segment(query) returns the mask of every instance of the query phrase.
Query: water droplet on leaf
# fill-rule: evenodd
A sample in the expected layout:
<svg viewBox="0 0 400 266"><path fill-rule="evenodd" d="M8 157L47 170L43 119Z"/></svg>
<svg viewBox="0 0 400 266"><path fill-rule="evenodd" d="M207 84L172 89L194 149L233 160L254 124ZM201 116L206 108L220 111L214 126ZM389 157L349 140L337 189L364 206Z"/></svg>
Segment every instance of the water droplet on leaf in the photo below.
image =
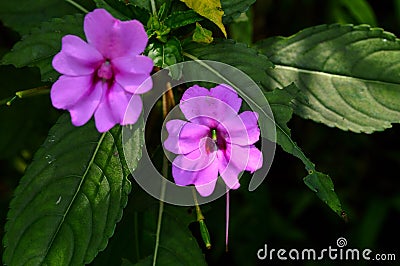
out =
<svg viewBox="0 0 400 266"><path fill-rule="evenodd" d="M54 162L55 160L55 158L51 155L49 154L45 156L45 158L48 164L50 164Z"/></svg>
<svg viewBox="0 0 400 266"><path fill-rule="evenodd" d="M58 205L61 201L62 197L60 195L57 201L56 200L56 205Z"/></svg>

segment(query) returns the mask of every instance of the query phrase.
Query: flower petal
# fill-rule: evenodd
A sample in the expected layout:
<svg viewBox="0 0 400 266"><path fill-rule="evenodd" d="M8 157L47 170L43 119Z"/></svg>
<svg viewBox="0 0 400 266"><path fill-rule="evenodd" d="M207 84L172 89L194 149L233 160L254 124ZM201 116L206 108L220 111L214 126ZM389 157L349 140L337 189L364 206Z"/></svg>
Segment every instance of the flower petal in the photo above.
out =
<svg viewBox="0 0 400 266"><path fill-rule="evenodd" d="M219 172L222 178L228 187L232 189L236 189L240 186L239 181L239 177L240 173L246 170L253 172L261 168L263 161L262 154L254 145L248 146L243 146L232 144L228 144L225 151L218 150L217 156L219 163Z"/></svg>
<svg viewBox="0 0 400 266"><path fill-rule="evenodd" d="M117 71L129 73L143 74L148 74L152 71L154 64L151 58L147 57L148 56L138 55L134 56L130 55L130 56L114 58L111 62L113 66L117 69Z"/></svg>
<svg viewBox="0 0 400 266"><path fill-rule="evenodd" d="M143 103L141 97L137 95L132 95L128 105L124 114L122 122L119 124L124 125L135 124L139 118L139 117L142 112L143 107Z"/></svg>
<svg viewBox="0 0 400 266"><path fill-rule="evenodd" d="M53 85L50 94L53 106L59 109L67 109L75 104L86 94L91 90L93 86L92 81L93 80L91 75L75 77L71 77L62 75Z"/></svg>
<svg viewBox="0 0 400 266"><path fill-rule="evenodd" d="M168 150L176 154L187 154L197 149L199 149L200 145L200 141L205 137L207 137L210 131L208 127L201 125L183 121L181 120L171 120L167 122L166 127L169 135L164 143L164 147Z"/></svg>
<svg viewBox="0 0 400 266"><path fill-rule="evenodd" d="M186 121L181 120L177 119L173 119L175 120L171 120L166 123L166 128L168 133L168 137L167 138L164 142L163 144L165 149L175 154L182 154L182 153L179 147L179 134L184 124L189 123Z"/></svg>
<svg viewBox="0 0 400 266"><path fill-rule="evenodd" d="M238 178L240 173L245 169L241 167L237 167L233 162L229 160L229 156L224 151L220 150L219 150L217 154L217 156L219 164L218 163L219 168L218 170L222 179L223 179L226 185L231 189L236 189L240 187L239 178Z"/></svg>
<svg viewBox="0 0 400 266"><path fill-rule="evenodd" d="M226 120L221 123L218 127L218 129L223 131L227 133L225 137L226 141L232 143L239 145L249 145L253 144L259 140L260 130L257 123L258 119L258 115L256 112L246 111L238 115Z"/></svg>
<svg viewBox="0 0 400 266"><path fill-rule="evenodd" d="M263 164L263 156L261 151L253 145L251 145L250 148L249 155L249 159L245 170L249 171L252 173L261 168Z"/></svg>
<svg viewBox="0 0 400 266"><path fill-rule="evenodd" d="M139 56L127 57L120 57L115 59L111 62L113 66L115 73L115 78L118 83L127 91L131 93L137 94L141 94L151 90L152 86L152 80L150 77L150 73L153 68L153 61L149 57L143 56L137 55Z"/></svg>
<svg viewBox="0 0 400 266"><path fill-rule="evenodd" d="M199 96L190 98L180 103L180 108L185 117L190 121L206 125L210 127L215 127L218 123L214 122L218 122L220 123L228 119L237 115L237 112L229 105L225 102L219 99L213 97L207 96Z"/></svg>
<svg viewBox="0 0 400 266"><path fill-rule="evenodd" d="M182 103L183 102L187 100L192 98L196 98L200 96L210 96L210 91L207 89L203 87L197 86L199 85L194 85L186 90L183 95L180 102Z"/></svg>
<svg viewBox="0 0 400 266"><path fill-rule="evenodd" d="M141 54L145 49L148 39L147 35L142 24L138 20L122 21L116 19L104 9L95 9L94 11L87 14L84 20L84 30L89 44L93 45L97 50L101 52L104 57L108 59L112 59L124 56Z"/></svg>
<svg viewBox="0 0 400 266"><path fill-rule="evenodd" d="M76 36L72 35L67 35L62 38L62 48L60 52L54 56L52 63L53 67L60 73L65 75L74 76L88 75L93 73L96 69L101 63L104 59L102 55L94 48L80 38Z"/></svg>
<svg viewBox="0 0 400 266"><path fill-rule="evenodd" d="M201 196L205 197L210 195L214 190L218 176L218 163L216 159L215 161L205 168L199 171L189 171L178 168L174 163L172 169L172 173L176 184L181 186L185 186L193 184L195 185L197 190Z"/></svg>
<svg viewBox="0 0 400 266"><path fill-rule="evenodd" d="M206 168L216 160L216 154L217 148L214 142L210 138L206 137L201 140L199 144L199 148L187 154L182 155L178 155L173 162L175 166L183 170L192 171L198 171L202 170Z"/></svg>
<svg viewBox="0 0 400 266"><path fill-rule="evenodd" d="M213 88L211 88L210 93L211 96L221 100L228 104L236 113L238 113L241 105L242 103L242 99L238 97L238 95L235 90L231 87L225 84L221 84Z"/></svg>
<svg viewBox="0 0 400 266"><path fill-rule="evenodd" d="M76 126L80 126L88 122L98 106L101 100L103 94L105 89L100 81L92 89L79 100L76 104L69 108L69 111L71 116L72 124Z"/></svg>
<svg viewBox="0 0 400 266"><path fill-rule="evenodd" d="M99 132L104 132L109 130L117 124L121 124L123 122L125 113L127 110L131 95L126 92L119 84L115 83L110 88L106 90L98 107L95 113L95 118L96 126ZM140 110L131 110L132 114L126 122L128 123L128 120L132 120L138 117L141 112L142 108L141 101L139 106ZM104 83L105 87L108 84ZM137 98L134 102L137 103ZM133 103L132 107L135 105Z"/></svg>

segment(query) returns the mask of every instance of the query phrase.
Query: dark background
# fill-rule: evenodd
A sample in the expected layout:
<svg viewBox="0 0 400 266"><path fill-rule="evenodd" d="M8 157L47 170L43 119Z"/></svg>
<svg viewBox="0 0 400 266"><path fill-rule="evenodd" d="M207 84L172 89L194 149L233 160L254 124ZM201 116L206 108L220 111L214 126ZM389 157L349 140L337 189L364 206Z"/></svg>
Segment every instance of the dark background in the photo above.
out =
<svg viewBox="0 0 400 266"><path fill-rule="evenodd" d="M210 264L217 265L223 262L228 265L255 265L263 262L257 262L256 252L266 244L271 248L310 248L321 249L330 246L336 247L336 238L343 237L347 238L349 248L369 248L378 253L396 253L397 261L400 261L399 227L400 223L400 181L398 169L400 165L400 127L397 123L390 129L369 135L346 132L294 116L289 124L293 138L316 165L318 170L330 175L348 218L347 223L334 213L305 186L302 180L306 173L301 162L292 156L285 153L278 147L272 167L263 184L255 192L246 192L248 178L242 178L242 189L231 193L231 209L230 252L224 253L225 219L224 215L225 199L221 199L206 208L205 215L213 243L213 249L205 254ZM3 238L7 211L12 194L33 154L44 140L49 129L55 121L59 113L52 108L47 95L18 101L10 107L0 106L0 209L0 239ZM303 0L258 0L252 11L254 31L252 37L253 41L276 35L289 36L304 28L321 24L340 22L359 24L363 23L337 1ZM12 94L13 91L31 88L40 85L38 71L34 69L17 70L12 67L1 66L0 71L0 100ZM370 4L376 17L377 26L400 37L400 11L395 1L386 1L370 0ZM7 52L19 38L18 34L0 25L0 56ZM7 123L10 119L19 120L21 125L16 128ZM275 266L276 262L265 261ZM341 19L336 15L338 11L341 15Z"/></svg>

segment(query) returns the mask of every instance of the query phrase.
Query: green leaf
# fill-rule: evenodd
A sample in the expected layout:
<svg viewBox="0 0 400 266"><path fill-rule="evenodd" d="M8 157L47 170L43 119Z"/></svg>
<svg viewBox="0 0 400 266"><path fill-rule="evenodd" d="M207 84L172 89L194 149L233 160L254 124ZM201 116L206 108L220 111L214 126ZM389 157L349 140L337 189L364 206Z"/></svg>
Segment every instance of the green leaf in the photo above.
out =
<svg viewBox="0 0 400 266"><path fill-rule="evenodd" d="M248 45L252 44L253 36L253 15L251 11L250 13L251 10L247 11L249 12L243 13L236 20L235 18L235 22L230 25L229 26L229 31L232 39L236 41L248 44Z"/></svg>
<svg viewBox="0 0 400 266"><path fill-rule="evenodd" d="M287 152L301 159L306 166L307 170L314 169L314 164L309 161L301 151L297 145L291 138L291 133L289 128L287 124L292 117L293 111L293 101L298 97L294 91L298 88L293 84L281 90L274 90L270 92L266 92L264 93L273 113L275 122L277 126L277 143Z"/></svg>
<svg viewBox="0 0 400 266"><path fill-rule="evenodd" d="M201 43L209 44L212 42L213 42L212 32L204 28L198 23L196 23L196 27L192 37L192 39L194 42Z"/></svg>
<svg viewBox="0 0 400 266"><path fill-rule="evenodd" d="M151 2L150 0L118 0L118 1L131 4L132 5L136 8L140 8L146 10L150 13L152 13ZM172 4L172 0L154 0L155 2L156 8L159 12L161 8L162 10L162 7L165 3L168 7ZM173 8L174 6L178 6L181 4L176 2L174 3L173 4ZM116 0L112 0L114 1Z"/></svg>
<svg viewBox="0 0 400 266"><path fill-rule="evenodd" d="M334 190L334 186L332 180L328 175L318 172L312 172L304 178L304 182L309 188L315 192L320 199L324 202L334 211L341 217L343 213L342 207L341 209L341 204Z"/></svg>
<svg viewBox="0 0 400 266"><path fill-rule="evenodd" d="M369 4L366 0L350 0L352 1L344 0L334 1L333 13L337 20L341 23L348 23L355 22L359 24L368 24L372 26L377 26L376 18L373 10ZM349 21L346 17L347 13L353 18L353 21ZM343 12L343 7L346 11L348 12Z"/></svg>
<svg viewBox="0 0 400 266"><path fill-rule="evenodd" d="M365 202L365 209L363 213L362 217L359 217L359 221L357 229L355 231L355 240L359 243L361 243L366 246L372 246L377 243L382 231L385 226L385 222L390 218L390 208L388 205L387 201L380 199L372 198L369 199L369 202Z"/></svg>
<svg viewBox="0 0 400 266"><path fill-rule="evenodd" d="M129 0L129 1L131 4L136 6L142 8L151 12L151 5L150 0ZM156 3L158 4L160 1L161 0L156 0ZM119 0L122 1L126 1L124 0ZM156 5L159 7L160 5Z"/></svg>
<svg viewBox="0 0 400 266"><path fill-rule="evenodd" d="M222 17L224 13L222 9L220 0L180 0L183 2L190 8L202 16L208 19L218 26L219 28L225 36L226 38L227 34L225 28L225 27L222 22Z"/></svg>
<svg viewBox="0 0 400 266"><path fill-rule="evenodd" d="M63 0L41 0L39 1L23 0L16 1L0 1L0 19L6 26L10 27L23 35L29 33L33 26L37 26L41 23L50 19L80 12L75 7ZM87 5L88 1L78 0L77 3L83 2Z"/></svg>
<svg viewBox="0 0 400 266"><path fill-rule="evenodd" d="M196 13L196 12L192 10L189 10L185 11L178 11L173 13L166 18L164 22L166 26L172 29L173 29L185 26L203 20L203 18Z"/></svg>
<svg viewBox="0 0 400 266"><path fill-rule="evenodd" d="M252 5L257 1L255 0L221 0L222 10L223 8L224 14L223 19L223 23L227 24L232 22L233 20L237 18L243 13L247 11L251 5Z"/></svg>
<svg viewBox="0 0 400 266"><path fill-rule="evenodd" d="M49 137L35 155L32 163L28 168L17 189L14 198L11 203L6 226L4 263L8 265L82 265L93 260L99 251L105 249L109 237L113 234L117 222L121 219L122 211L126 204L131 185L127 178L129 171L125 161L121 140L121 127L115 127L111 131L101 134L95 129L93 121L81 127L72 127L69 115L65 114L61 117L56 125L50 130ZM143 136L143 126L135 130L134 135ZM141 146L136 154L139 159L141 155ZM141 143L140 147L143 143L143 137L140 137Z"/></svg>
<svg viewBox="0 0 400 266"><path fill-rule="evenodd" d="M3 57L1 64L12 64L17 67L22 67L26 66L35 67L39 67L43 81L47 81L54 82L59 75L53 68L51 63L54 56L57 53L61 50L61 38L67 34L71 34L79 36L83 39L83 16L78 14L73 16L67 16L60 18L52 19L51 21L42 23L40 27L31 31L29 35L24 36L21 41L15 44L11 51Z"/></svg>
<svg viewBox="0 0 400 266"><path fill-rule="evenodd" d="M123 20L129 20L136 19L145 24L146 24L150 16L150 12L144 8L122 0L94 0L98 8L103 8L105 9L116 18Z"/></svg>
<svg viewBox="0 0 400 266"><path fill-rule="evenodd" d="M159 202L136 184L132 184L135 193L129 201L125 209L123 218L116 228L116 232L112 238L106 250L98 255L91 265L98 266L121 265L121 257L122 259L122 265L152 265L157 225L159 206ZM204 257L198 243L189 229L189 225L196 221L195 211L190 207L178 207L170 205L164 205L164 209L161 229L159 241L160 241L156 265L194 265L205 265Z"/></svg>
<svg viewBox="0 0 400 266"><path fill-rule="evenodd" d="M400 43L395 36L380 29L363 26L339 25L322 25L304 30L289 38L271 38L257 43L256 47L263 53L275 64L275 68L267 71L268 78L263 81L263 86L270 89L282 88L294 82L308 98L308 102L297 100L294 109L295 113L306 118L345 130L370 133L391 127L391 123L400 123L400 64Z"/></svg>
<svg viewBox="0 0 400 266"><path fill-rule="evenodd" d="M265 79L265 72L269 69L271 69L273 65L266 56L251 48L244 44L235 42L231 40L225 40L217 39L214 44L208 45L199 44L195 43L191 43L183 47L184 52L191 54L200 59L219 61L233 66L244 72L252 78L255 82L259 83L260 81Z"/></svg>
<svg viewBox="0 0 400 266"><path fill-rule="evenodd" d="M315 171L314 165L304 154L294 141L290 137L291 133L289 128L287 125L291 118L293 113L293 104L296 99L300 99L307 100L293 83L284 89L277 89L270 92L264 92L274 116L275 122L277 126L277 143L287 152L301 159L310 173L303 179L305 183L312 191L316 192L317 196L342 218L343 212L340 201L333 188L333 183L328 175Z"/></svg>
<svg viewBox="0 0 400 266"><path fill-rule="evenodd" d="M190 223L195 221L194 216L187 213L187 208L183 207L178 207L167 205L164 209L162 226L161 230L159 250L157 258L158 264L156 265L169 265L173 266L178 265L207 265L203 254L196 240L192 235L188 227ZM153 244L155 239L156 225L158 213L158 208L152 208L143 213L143 223L144 239L151 240L150 243ZM153 255L150 255L134 265L151 265ZM154 245L148 246L154 248Z"/></svg>
<svg viewBox="0 0 400 266"><path fill-rule="evenodd" d="M171 38L165 43L155 42L149 45L148 49L148 55L153 61L155 66L157 66L161 68L165 68L173 65L182 61L183 60L182 55L182 49L181 44L179 40L175 38ZM171 77L175 79L179 79L181 75L181 67L169 67Z"/></svg>

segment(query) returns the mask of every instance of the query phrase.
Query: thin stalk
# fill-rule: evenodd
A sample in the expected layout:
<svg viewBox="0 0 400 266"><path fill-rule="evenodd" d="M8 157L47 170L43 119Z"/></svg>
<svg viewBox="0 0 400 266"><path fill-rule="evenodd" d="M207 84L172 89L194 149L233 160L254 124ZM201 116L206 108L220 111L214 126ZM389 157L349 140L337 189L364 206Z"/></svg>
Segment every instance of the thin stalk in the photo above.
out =
<svg viewBox="0 0 400 266"><path fill-rule="evenodd" d="M87 13L85 14L89 13L89 11L74 1L72 0L64 0L75 7L84 13Z"/></svg>
<svg viewBox="0 0 400 266"><path fill-rule="evenodd" d="M155 266L156 264L159 246L160 241L160 237L162 221L164 208L164 202L163 200L165 196L166 184L165 178L163 178L162 181L161 187L161 191L159 205L159 209L156 234L156 239L154 252L153 259L153 264L151 265ZM165 158L163 161L163 176L164 174L164 170Z"/></svg>
<svg viewBox="0 0 400 266"><path fill-rule="evenodd" d="M211 249L211 242L210 235L204 220L206 220L205 219L202 213L199 205L198 202L196 192L194 187L192 191L195 204L196 211L197 217L197 221L199 222L200 230L201 235L207 249Z"/></svg>
<svg viewBox="0 0 400 266"><path fill-rule="evenodd" d="M136 260L139 261L140 259L139 241L139 237L138 236L139 232L138 221L138 212L135 211L134 214L134 231L135 235L134 236L135 246L135 250Z"/></svg>
<svg viewBox="0 0 400 266"><path fill-rule="evenodd" d="M50 91L50 90L49 86L43 86L39 87L26 90L16 92L15 95L9 98L0 100L0 105L4 105L10 106L14 101L18 99L27 98L40 95L48 94Z"/></svg>
<svg viewBox="0 0 400 266"><path fill-rule="evenodd" d="M229 225L230 209L230 201L229 194L229 190L228 188L226 195L226 242L225 240L226 247L225 251L228 252L228 247L229 231Z"/></svg>
<svg viewBox="0 0 400 266"><path fill-rule="evenodd" d="M161 183L161 188L159 205L159 209L157 225L155 246L153 258L153 266L157 265L156 264L158 252L160 241L161 228L164 208L164 202L166 187L166 179L168 175L168 160L166 156L163 157L162 173L163 177ZM162 101L162 106L163 118L165 119L169 111L175 104L174 98L170 83L167 83L167 93L163 94Z"/></svg>
<svg viewBox="0 0 400 266"><path fill-rule="evenodd" d="M157 12L156 7L155 0L154 0L149 1L151 2L151 6L153 15L156 16L157 16Z"/></svg>
<svg viewBox="0 0 400 266"><path fill-rule="evenodd" d="M13 101L17 99L17 96L14 96L12 97L0 100L0 107L1 105L5 105L10 106L11 105Z"/></svg>

